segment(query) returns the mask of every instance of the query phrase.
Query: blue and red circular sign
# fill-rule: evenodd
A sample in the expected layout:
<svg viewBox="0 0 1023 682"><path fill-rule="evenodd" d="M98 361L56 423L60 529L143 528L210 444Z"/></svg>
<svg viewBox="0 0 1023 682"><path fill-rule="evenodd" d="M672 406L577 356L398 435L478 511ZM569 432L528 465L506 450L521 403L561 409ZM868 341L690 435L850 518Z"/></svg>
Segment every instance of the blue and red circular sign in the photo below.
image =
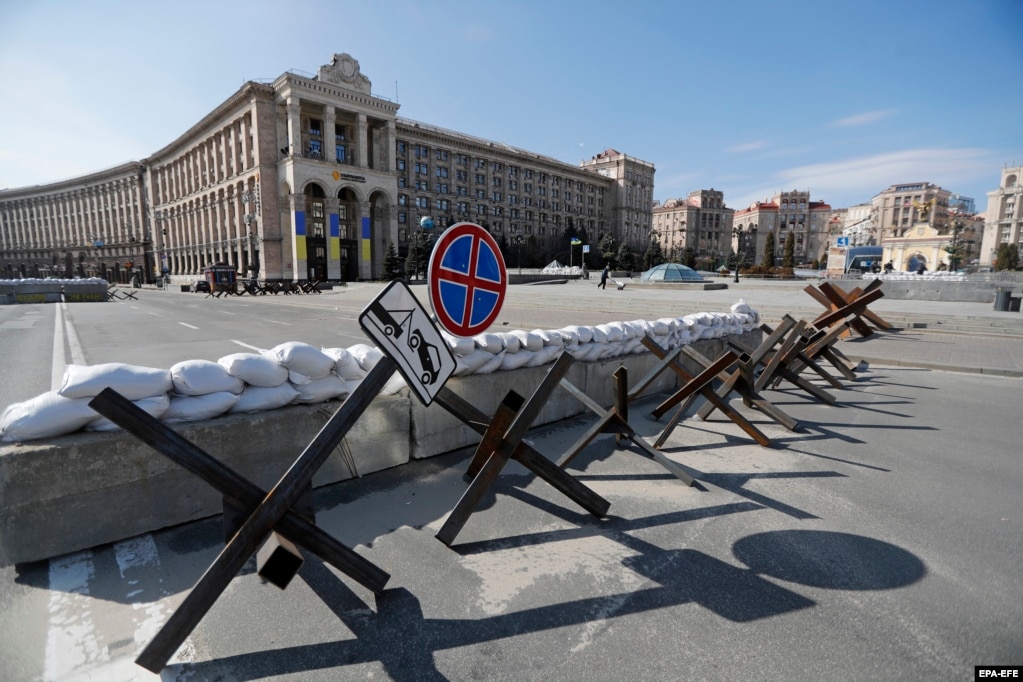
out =
<svg viewBox="0 0 1023 682"><path fill-rule="evenodd" d="M492 236L479 225L464 222L453 225L442 234L432 254L428 269L428 284L431 304L441 326L454 335L464 337L472 336L486 330L497 318L505 297L507 286L507 272L501 251Z"/></svg>

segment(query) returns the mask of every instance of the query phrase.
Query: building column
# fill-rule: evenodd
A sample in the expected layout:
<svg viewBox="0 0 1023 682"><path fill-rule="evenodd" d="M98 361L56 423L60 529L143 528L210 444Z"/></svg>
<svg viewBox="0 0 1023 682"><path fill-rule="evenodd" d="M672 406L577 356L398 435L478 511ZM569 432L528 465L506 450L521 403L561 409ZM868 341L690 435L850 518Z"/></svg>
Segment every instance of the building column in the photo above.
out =
<svg viewBox="0 0 1023 682"><path fill-rule="evenodd" d="M336 114L334 109L328 106L325 110L324 115L324 159L330 163L336 163L336 138L335 134Z"/></svg>
<svg viewBox="0 0 1023 682"><path fill-rule="evenodd" d="M368 167L367 144L367 119L366 115L358 112L356 126L356 163L359 168L364 169Z"/></svg>
<svg viewBox="0 0 1023 682"><path fill-rule="evenodd" d="M297 98L292 97L287 100L287 122L289 150L290 154L301 156L302 152L301 145L302 141L301 132L301 109Z"/></svg>
<svg viewBox="0 0 1023 682"><path fill-rule="evenodd" d="M385 146L386 144L385 159L386 167L380 170L387 172L395 171L396 165L396 128L394 120L388 120L385 125Z"/></svg>

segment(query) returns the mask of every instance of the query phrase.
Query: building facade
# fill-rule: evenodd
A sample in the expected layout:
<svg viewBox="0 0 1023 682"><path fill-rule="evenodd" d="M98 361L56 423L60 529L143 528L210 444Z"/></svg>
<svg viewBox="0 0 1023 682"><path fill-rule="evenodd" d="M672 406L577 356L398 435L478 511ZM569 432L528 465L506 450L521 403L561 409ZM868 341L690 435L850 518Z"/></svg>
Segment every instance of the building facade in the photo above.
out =
<svg viewBox="0 0 1023 682"><path fill-rule="evenodd" d="M392 245L400 256L420 243L419 218L431 217L441 228L460 221L480 222L505 246L524 243L541 260L569 247L569 234L594 244L606 233L639 247L650 231L654 165L610 149L577 166L517 148L397 117L398 105L371 93L371 83L351 55L337 54L313 76L289 72L268 83L249 82L173 142L144 160L61 183L0 191L0 277L99 275L118 282L166 275L173 281L192 281L208 264L223 263L236 267L243 276L268 280L344 280L386 278L385 260Z"/></svg>
<svg viewBox="0 0 1023 682"><path fill-rule="evenodd" d="M774 240L775 266L780 265L782 261L785 241L790 238L794 240L794 259L796 265L805 264L822 258L827 250L829 239L829 224L832 212L830 205L822 201L811 201L809 192L793 191L776 193L769 201L753 203L749 208L736 211L734 218L734 233L736 249L741 244L750 244L753 248L741 247L753 254L746 262L759 265L768 239Z"/></svg>
<svg viewBox="0 0 1023 682"><path fill-rule="evenodd" d="M713 189L692 191L686 198L669 199L662 204L655 204L652 210L652 224L651 239L658 241L666 258L674 262L681 262L686 250L690 249L697 260L702 262L703 267L717 268L723 265L733 250L732 240L734 209L727 207L722 192Z"/></svg>
<svg viewBox="0 0 1023 682"><path fill-rule="evenodd" d="M1007 166L1002 169L1000 183L998 189L987 193L988 203L985 215L985 226L979 256L979 264L988 266L995 265L998 248L1001 244L1016 244L1019 251L1023 252L1023 166Z"/></svg>
<svg viewBox="0 0 1023 682"><path fill-rule="evenodd" d="M78 178L40 186L0 192L0 275L1 279L99 277L115 282L126 283L137 277L146 282L152 278L152 240L146 223L145 174L142 164L130 163Z"/></svg>

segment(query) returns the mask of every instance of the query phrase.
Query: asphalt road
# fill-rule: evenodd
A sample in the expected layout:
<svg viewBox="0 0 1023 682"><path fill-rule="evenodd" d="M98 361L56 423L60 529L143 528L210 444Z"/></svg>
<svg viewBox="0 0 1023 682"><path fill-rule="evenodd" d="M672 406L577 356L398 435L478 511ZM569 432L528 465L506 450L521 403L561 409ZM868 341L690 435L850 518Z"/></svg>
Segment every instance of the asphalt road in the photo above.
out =
<svg viewBox="0 0 1023 682"><path fill-rule="evenodd" d="M311 557L284 593L259 581L250 561L163 672L164 680L619 680L971 680L974 664L1023 663L1023 513L1016 402L1021 379L874 366L830 408L791 391L771 391L772 399L806 425L805 433L790 433L752 413L752 418L776 443L772 449L750 444L730 422L686 420L665 452L695 472L701 486L686 488L658 465L602 437L577 458L569 471L612 503L608 519L593 519L515 464L508 466L450 548L433 538L465 487L466 451L418 462L317 491L317 524L392 574L386 591L375 596ZM156 678L132 663L222 547L219 520L214 518L43 562L0 570L0 680L144 680ZM551 457L565 450L594 420L582 418L530 432L531 443ZM662 426L649 421L650 399L630 410L635 428L649 438Z"/></svg>
<svg viewBox="0 0 1023 682"><path fill-rule="evenodd" d="M972 680L974 664L1023 664L1023 467L1019 456L1018 405L1022 379L874 365L826 407L793 390L770 391L770 399L806 425L796 434L735 403L774 441L771 449L751 444L730 421L686 419L667 444L666 455L692 470L700 485L686 488L656 464L601 437L573 462L570 472L611 502L610 517L597 521L513 463L506 468L450 548L433 537L466 487L462 475L471 452L454 452L316 491L317 524L391 574L386 591L375 596L310 556L286 592L261 583L250 561L163 672L165 680L619 680ZM133 662L223 546L219 519L211 519L32 564L0 569L0 680L156 680ZM70 337L55 345L57 305L0 307L5 375L49 388L58 346L92 364L114 360L157 366L291 341L347 346L363 340L353 320L380 286L364 285L321 297L212 300L197 294L145 291L137 302L70 306ZM567 287L522 288L513 293L497 326L555 326L725 309L738 292L706 292L695 298L659 294L590 296L585 283ZM529 440L551 459L567 449L594 421L591 416L530 431ZM632 425L650 440L664 425L648 419L654 396L630 408ZM767 288L743 294L752 302L778 299Z"/></svg>

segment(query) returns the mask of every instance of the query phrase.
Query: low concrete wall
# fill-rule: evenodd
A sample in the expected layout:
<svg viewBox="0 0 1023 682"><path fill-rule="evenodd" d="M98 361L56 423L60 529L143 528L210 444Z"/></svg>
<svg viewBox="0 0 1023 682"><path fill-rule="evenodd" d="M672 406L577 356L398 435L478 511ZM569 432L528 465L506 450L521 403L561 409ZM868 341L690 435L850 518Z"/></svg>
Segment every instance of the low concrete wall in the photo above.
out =
<svg viewBox="0 0 1023 682"><path fill-rule="evenodd" d="M73 302L106 302L108 285L104 280L88 279L86 280L7 280L0 282L0 305L19 304Z"/></svg>
<svg viewBox="0 0 1023 682"><path fill-rule="evenodd" d="M53 440L4 445L0 450L0 566L44 559L221 513L221 496L212 487L124 432L108 433L78 433ZM376 397L345 439L353 457L349 460L336 450L314 478L316 488L477 443L479 436L437 405L426 408L405 389L397 395ZM181 435L266 490L277 481L340 405L334 402L317 405L303 405L250 415L233 415L202 423L174 426ZM509 389L529 397L550 366L452 378L447 386L487 414L491 414ZM612 404L612 373L623 365L628 369L630 386L648 374L658 361L651 353L644 353L600 362L574 362L565 378L602 405ZM564 390L556 390L534 424L551 423L586 411L586 407ZM707 357L719 357L725 346L725 339L699 340L693 346ZM649 391L667 391L678 385L673 373L663 373ZM736 337L753 346L759 344L759 330Z"/></svg>
<svg viewBox="0 0 1023 682"><path fill-rule="evenodd" d="M994 303L997 284L993 282L947 281L922 278L918 281L908 280L885 280L881 287L886 298L897 300L919 300ZM869 285L869 280L863 280L861 286ZM852 284L852 280L847 283Z"/></svg>

